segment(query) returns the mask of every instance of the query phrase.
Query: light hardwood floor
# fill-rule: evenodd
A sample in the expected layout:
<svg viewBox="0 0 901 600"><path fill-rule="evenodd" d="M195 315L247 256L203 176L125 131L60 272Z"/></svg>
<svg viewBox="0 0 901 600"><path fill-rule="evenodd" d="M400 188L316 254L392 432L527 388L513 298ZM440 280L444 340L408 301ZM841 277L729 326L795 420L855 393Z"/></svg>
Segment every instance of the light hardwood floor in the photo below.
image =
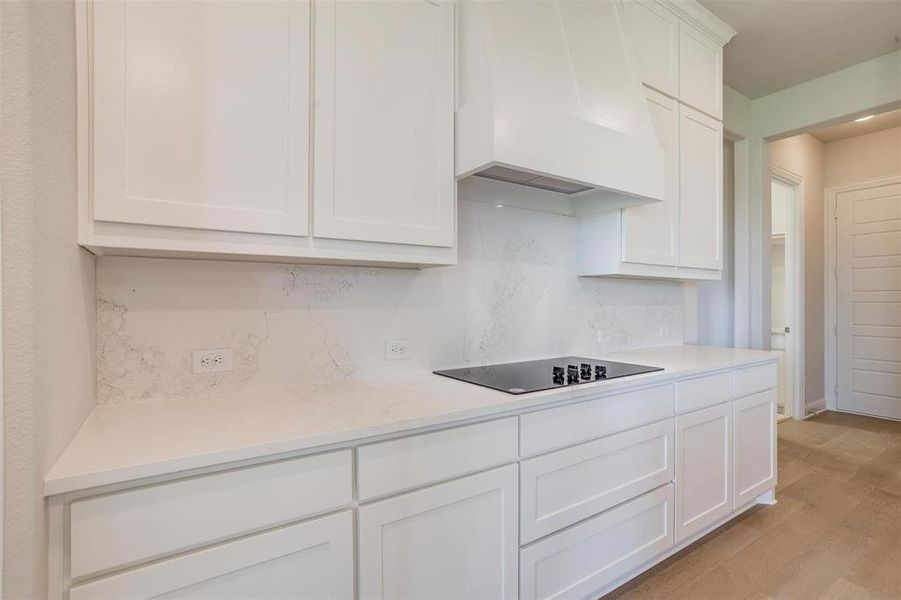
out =
<svg viewBox="0 0 901 600"><path fill-rule="evenodd" d="M835 412L828 412L804 421L787 421L778 425L779 480L776 506L757 506L604 598L689 600L746 598L755 599L901 599L901 423Z"/></svg>

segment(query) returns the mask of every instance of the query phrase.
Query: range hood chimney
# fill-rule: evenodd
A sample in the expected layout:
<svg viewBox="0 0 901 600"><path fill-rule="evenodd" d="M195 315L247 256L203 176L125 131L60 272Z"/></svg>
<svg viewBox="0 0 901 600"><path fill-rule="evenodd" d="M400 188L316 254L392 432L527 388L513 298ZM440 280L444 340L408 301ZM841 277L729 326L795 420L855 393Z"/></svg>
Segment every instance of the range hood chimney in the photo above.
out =
<svg viewBox="0 0 901 600"><path fill-rule="evenodd" d="M631 64L629 42L614 0L465 0L458 4L458 107L456 115L456 172L463 191L467 183L485 188L485 179L542 190L557 198L570 198L592 208L585 213L663 200L664 188L664 155L656 140L641 86ZM504 192L516 194L516 188Z"/></svg>

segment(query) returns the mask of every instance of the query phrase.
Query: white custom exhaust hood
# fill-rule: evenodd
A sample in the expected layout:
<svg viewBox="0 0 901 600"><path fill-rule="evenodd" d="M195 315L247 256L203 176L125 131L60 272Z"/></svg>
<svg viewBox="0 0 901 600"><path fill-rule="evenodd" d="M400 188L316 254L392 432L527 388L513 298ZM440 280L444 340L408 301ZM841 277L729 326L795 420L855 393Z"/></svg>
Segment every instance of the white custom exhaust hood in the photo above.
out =
<svg viewBox="0 0 901 600"><path fill-rule="evenodd" d="M458 108L456 114L456 172L462 198L485 193L495 198L523 196L540 203L538 197L546 197L552 202L569 199L575 215L663 200L664 188L664 155L655 138L642 88L631 64L629 45L620 12L613 0L465 0L458 4ZM552 208L551 212L570 212Z"/></svg>

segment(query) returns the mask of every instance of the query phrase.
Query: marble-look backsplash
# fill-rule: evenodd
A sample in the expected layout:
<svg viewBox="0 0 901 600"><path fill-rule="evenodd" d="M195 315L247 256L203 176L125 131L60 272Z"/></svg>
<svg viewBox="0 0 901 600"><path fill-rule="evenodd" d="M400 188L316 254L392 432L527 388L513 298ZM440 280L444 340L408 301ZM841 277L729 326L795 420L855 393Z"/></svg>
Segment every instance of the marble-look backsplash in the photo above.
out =
<svg viewBox="0 0 901 600"><path fill-rule="evenodd" d="M98 316L98 403L112 404L282 386L313 381L421 372L438 368L577 353L602 356L605 351L683 343L683 285L673 282L578 278L574 273L575 225L569 217L460 201L459 265L421 270L353 267L299 266L259 263L101 257L97 264ZM234 369L227 373L191 375L191 350L224 347L234 349ZM402 360L385 360L385 340L410 340L412 357Z"/></svg>

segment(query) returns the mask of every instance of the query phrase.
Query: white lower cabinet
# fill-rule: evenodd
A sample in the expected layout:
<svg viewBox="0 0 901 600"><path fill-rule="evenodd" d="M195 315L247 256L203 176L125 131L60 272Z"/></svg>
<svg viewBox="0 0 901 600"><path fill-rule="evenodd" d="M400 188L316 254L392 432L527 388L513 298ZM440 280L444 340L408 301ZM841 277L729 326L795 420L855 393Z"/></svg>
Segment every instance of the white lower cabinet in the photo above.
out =
<svg viewBox="0 0 901 600"><path fill-rule="evenodd" d="M675 521L676 543L680 542L716 523L732 511L732 403L727 402L719 405L676 417L676 487L677 491Z"/></svg>
<svg viewBox="0 0 901 600"><path fill-rule="evenodd" d="M734 496L733 507L737 509L751 502L759 495L775 486L776 480L776 390L772 389L734 402Z"/></svg>
<svg viewBox="0 0 901 600"><path fill-rule="evenodd" d="M483 600L515 598L517 594L518 506L518 466L510 465L483 473L448 482L364 506L359 509L359 594L361 598L411 599L468 598Z"/></svg>
<svg viewBox="0 0 901 600"><path fill-rule="evenodd" d="M153 598L205 600L248 599L262 600L267 599L351 600L354 594L353 551L353 525L352 510L215 546L81 585L73 586L69 593L69 600L140 600Z"/></svg>
<svg viewBox="0 0 901 600"><path fill-rule="evenodd" d="M673 519L673 485L668 484L591 519L522 549L521 554L520 594L523 599L582 598L596 593L649 560L672 547L674 542Z"/></svg>
<svg viewBox="0 0 901 600"><path fill-rule="evenodd" d="M161 482L136 483L129 489L85 490L51 498L49 505L49 596L52 600L235 599L341 600L346 599L479 600L595 598L691 542L694 538L742 512L776 484L776 370L771 361L741 368L700 373L665 384L614 393L491 420L365 443L349 448Z"/></svg>

